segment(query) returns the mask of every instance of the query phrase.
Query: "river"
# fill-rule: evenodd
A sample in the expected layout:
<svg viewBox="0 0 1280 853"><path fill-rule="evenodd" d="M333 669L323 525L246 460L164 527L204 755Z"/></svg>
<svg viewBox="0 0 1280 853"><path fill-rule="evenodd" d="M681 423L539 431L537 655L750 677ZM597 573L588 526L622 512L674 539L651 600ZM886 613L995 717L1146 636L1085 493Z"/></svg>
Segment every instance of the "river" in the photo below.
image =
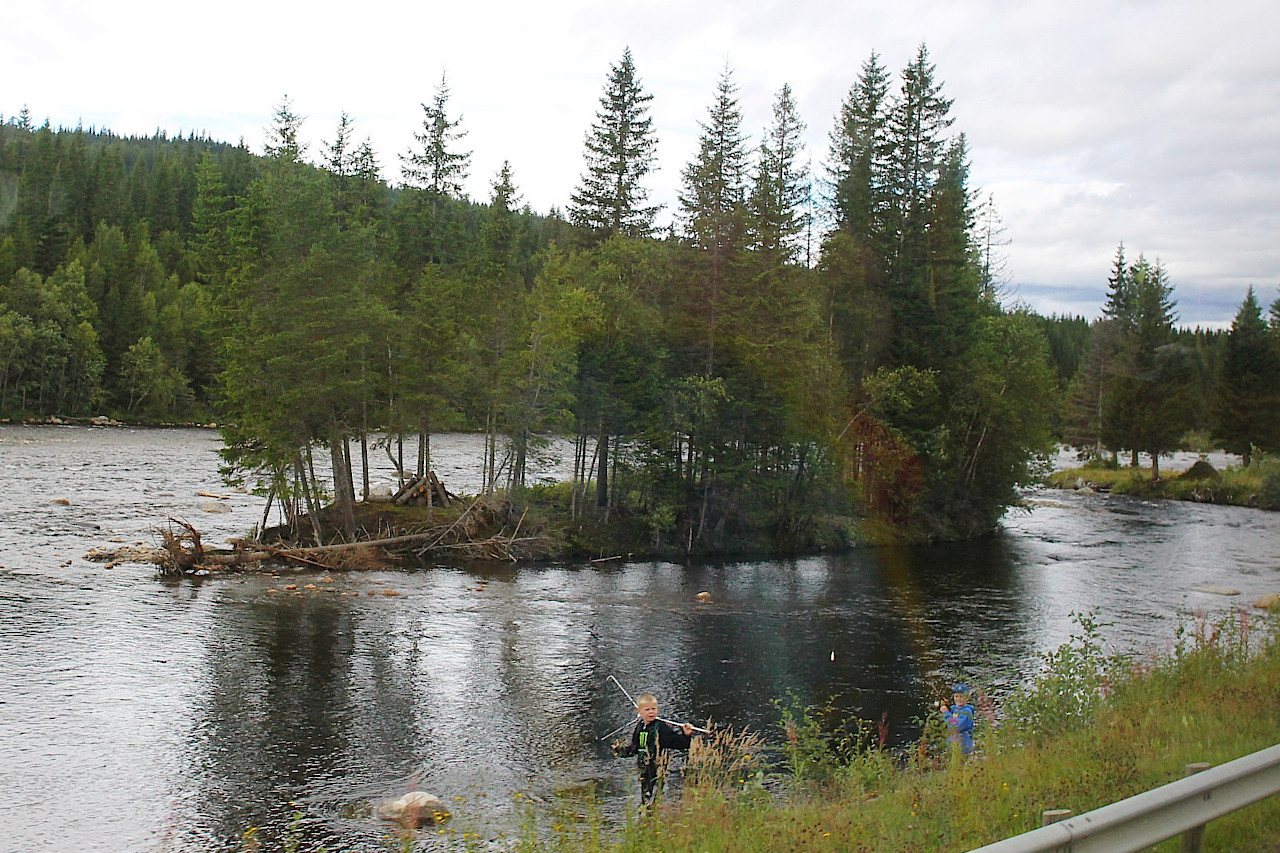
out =
<svg viewBox="0 0 1280 853"><path fill-rule="evenodd" d="M612 759L600 737L634 715L608 677L660 696L663 716L749 726L778 742L778 700L835 704L842 712L876 720L887 712L894 740L903 740L949 680L962 677L1000 695L1034 673L1039 654L1059 646L1075 628L1071 613L1096 609L1113 649L1164 650L1188 612L1247 606L1259 594L1280 590L1280 514L1249 509L1036 491L989 540L941 547L872 549L802 559L679 565L664 562L398 567L358 574L296 572L160 581L151 565L90 563L83 556L95 546L154 542L154 529L171 516L193 522L213 545L243 534L262 518L263 499L228 488L219 480L216 431L0 425L0 791L0 850L183 851L237 850L241 833L255 825L270 840L293 830L302 850L385 850L384 827L362 813L366 804L418 786L442 796L455 810L454 826L490 837L514 833L527 809L538 815L560 791L594 782L616 815L634 786L632 763ZM436 436L433 463L453 492L475 490L480 446L475 435ZM1238 589L1239 597L1194 591L1206 585ZM537 474L558 476L554 460Z"/></svg>

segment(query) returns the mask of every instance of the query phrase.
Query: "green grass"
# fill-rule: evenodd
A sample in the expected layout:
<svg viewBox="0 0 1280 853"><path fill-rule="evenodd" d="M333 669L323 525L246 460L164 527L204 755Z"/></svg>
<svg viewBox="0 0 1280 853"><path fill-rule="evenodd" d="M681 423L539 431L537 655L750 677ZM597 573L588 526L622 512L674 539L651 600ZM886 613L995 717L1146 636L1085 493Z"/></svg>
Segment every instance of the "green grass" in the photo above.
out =
<svg viewBox="0 0 1280 853"><path fill-rule="evenodd" d="M541 830L529 827L515 845L519 851L610 851L616 853L764 853L768 851L964 851L1039 827L1045 809L1065 808L1080 814L1182 777L1186 763L1223 763L1280 741L1280 648L1260 623L1244 615L1213 624L1200 618L1179 635L1170 653L1153 659L1104 657L1094 620L1081 616L1082 633L1046 659L1046 677L1002 704L1008 715L998 726L980 725L979 753L966 761L949 752L938 724L931 722L920 742L896 758L878 749L864 726L825 732L808 713L792 719L785 763L800 774L775 776L728 762L734 772L687 776L684 790L653 815L611 828L590 817L586 825L561 822ZM1279 851L1280 797L1274 797L1209 825L1206 851ZM1177 850L1176 838L1155 849ZM737 747L726 741L715 748L732 752Z"/></svg>
<svg viewBox="0 0 1280 853"><path fill-rule="evenodd" d="M1074 488L1080 480L1113 493L1151 498L1161 498L1273 509L1280 509L1280 459L1265 459L1247 468L1234 466L1216 472L1217 477L1205 478L1188 476L1183 472L1164 472L1158 481L1149 467L1136 468L1125 466L1116 468L1100 465L1055 471L1046 478L1046 485L1058 488Z"/></svg>

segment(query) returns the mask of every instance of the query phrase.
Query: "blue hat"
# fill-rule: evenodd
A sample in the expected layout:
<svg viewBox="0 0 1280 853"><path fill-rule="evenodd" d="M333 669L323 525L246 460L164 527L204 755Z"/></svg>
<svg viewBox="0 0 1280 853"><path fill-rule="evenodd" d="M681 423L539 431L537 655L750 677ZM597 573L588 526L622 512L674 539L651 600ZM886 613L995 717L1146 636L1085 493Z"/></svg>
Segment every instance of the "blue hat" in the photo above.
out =
<svg viewBox="0 0 1280 853"><path fill-rule="evenodd" d="M970 693L970 688L965 683L960 683L953 685L952 692L958 694L966 694Z"/></svg>

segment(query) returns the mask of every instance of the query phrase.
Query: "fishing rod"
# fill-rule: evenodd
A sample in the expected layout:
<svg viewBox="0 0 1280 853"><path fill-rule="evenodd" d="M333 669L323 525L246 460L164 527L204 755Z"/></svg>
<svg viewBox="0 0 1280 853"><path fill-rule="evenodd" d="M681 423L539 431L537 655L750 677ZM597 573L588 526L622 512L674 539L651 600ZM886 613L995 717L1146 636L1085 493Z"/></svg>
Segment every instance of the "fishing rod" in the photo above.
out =
<svg viewBox="0 0 1280 853"><path fill-rule="evenodd" d="M636 701L620 682L612 675L608 675L607 680L612 681L627 698L633 707L637 707ZM658 716L658 720L674 727L681 728L687 724L673 721ZM712 734L709 729L690 725L693 731L708 735ZM606 736L606 738L622 730L632 723L628 723Z"/></svg>

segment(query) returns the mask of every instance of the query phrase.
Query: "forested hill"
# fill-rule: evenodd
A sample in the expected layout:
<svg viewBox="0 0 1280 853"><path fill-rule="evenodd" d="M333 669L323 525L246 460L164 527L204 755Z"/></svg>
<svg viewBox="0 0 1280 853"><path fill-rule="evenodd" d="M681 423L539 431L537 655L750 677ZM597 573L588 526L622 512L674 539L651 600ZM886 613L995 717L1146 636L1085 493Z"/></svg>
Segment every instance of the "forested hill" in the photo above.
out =
<svg viewBox="0 0 1280 853"><path fill-rule="evenodd" d="M149 420L217 417L223 424L231 469L260 483L294 510L332 497L341 528L363 479L346 441L389 434L406 470L427 468L430 431L456 427L484 430L486 488L520 489L542 435L566 435L575 441L574 481L563 496L573 513L637 518L654 539L705 553L762 530L773 547L807 547L819 519L858 516L888 531L920 536L968 536L991 529L1048 445L1064 379L1052 372L1043 319L998 304L991 214L970 188L964 135L952 131L951 103L924 46L895 79L871 54L836 117L821 174L809 174L798 107L788 86L778 90L771 126L754 142L743 133L732 73L727 70L711 94L696 158L685 166L675 225L659 233L644 181L655 164L649 100L628 51L609 71L567 212L538 215L520 204L517 177L504 165L483 204L463 197L469 154L442 81L392 185L346 115L318 152L307 152L298 139L301 122L286 98L273 116L265 155L204 138L119 138L106 131L36 127L25 112L0 124L0 417L101 414ZM308 462L314 449L328 454L338 477L322 491Z"/></svg>

